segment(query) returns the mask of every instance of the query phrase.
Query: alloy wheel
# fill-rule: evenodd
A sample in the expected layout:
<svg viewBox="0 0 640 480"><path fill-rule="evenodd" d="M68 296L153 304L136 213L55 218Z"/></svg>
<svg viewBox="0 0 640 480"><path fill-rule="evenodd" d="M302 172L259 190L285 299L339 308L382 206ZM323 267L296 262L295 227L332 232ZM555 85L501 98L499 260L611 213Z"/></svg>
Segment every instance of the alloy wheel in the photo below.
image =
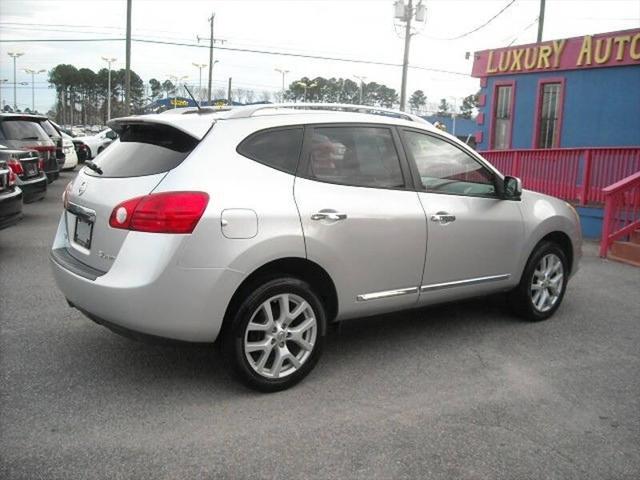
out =
<svg viewBox="0 0 640 480"><path fill-rule="evenodd" d="M530 288L530 295L532 303L535 309L540 312L547 312L556 304L561 295L564 284L564 268L561 259L552 252L543 256L537 265L533 273Z"/></svg>
<svg viewBox="0 0 640 480"><path fill-rule="evenodd" d="M315 313L309 303L299 296L291 293L285 293L276 295L261 303L253 313L246 327L243 345L245 356L249 364L256 373L266 378L277 379L290 375L299 369L308 359L313 351L317 337L318 329Z"/></svg>

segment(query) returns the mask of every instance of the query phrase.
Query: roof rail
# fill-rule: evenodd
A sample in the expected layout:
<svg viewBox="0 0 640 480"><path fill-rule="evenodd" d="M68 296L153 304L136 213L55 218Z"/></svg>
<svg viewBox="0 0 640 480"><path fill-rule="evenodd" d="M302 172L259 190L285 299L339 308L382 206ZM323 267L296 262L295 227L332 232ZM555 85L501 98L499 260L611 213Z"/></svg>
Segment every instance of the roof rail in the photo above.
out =
<svg viewBox="0 0 640 480"><path fill-rule="evenodd" d="M238 107L232 109L223 114L222 119L230 119L247 118L251 117L258 111L271 109L278 110L278 109L289 110L295 109L306 110L340 111L349 112L374 114L402 119L416 122L429 123L421 117L397 110L380 107L348 104L330 103L279 103L277 104L262 104Z"/></svg>

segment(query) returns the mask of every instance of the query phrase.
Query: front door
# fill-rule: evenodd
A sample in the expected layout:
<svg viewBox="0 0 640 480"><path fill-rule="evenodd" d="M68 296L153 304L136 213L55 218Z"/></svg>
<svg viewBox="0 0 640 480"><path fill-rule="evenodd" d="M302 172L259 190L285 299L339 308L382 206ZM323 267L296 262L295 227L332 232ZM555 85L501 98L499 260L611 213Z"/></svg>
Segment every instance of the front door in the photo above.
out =
<svg viewBox="0 0 640 480"><path fill-rule="evenodd" d="M308 258L325 268L333 280L338 294L340 318L379 313L414 305L417 301L425 254L426 238L426 219L417 193L409 188L409 170L401 161L397 148L397 134L385 126L327 125L307 128L303 158L296 179L294 191L304 233Z"/></svg>
<svg viewBox="0 0 640 480"><path fill-rule="evenodd" d="M501 177L460 147L440 136L412 130L403 130L402 135L409 159L417 174L419 187L423 189L418 194L426 214L428 235L426 260L421 284L420 303L428 303L473 295L502 289L519 282L515 276L524 238L524 227L518 201L499 199L494 185Z"/></svg>

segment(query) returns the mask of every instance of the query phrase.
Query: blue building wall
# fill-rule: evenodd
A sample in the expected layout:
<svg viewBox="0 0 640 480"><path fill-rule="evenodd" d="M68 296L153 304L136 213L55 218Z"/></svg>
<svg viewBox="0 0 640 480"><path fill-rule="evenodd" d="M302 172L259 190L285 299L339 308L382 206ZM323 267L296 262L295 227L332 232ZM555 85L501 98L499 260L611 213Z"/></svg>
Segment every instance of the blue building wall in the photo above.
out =
<svg viewBox="0 0 640 480"><path fill-rule="evenodd" d="M495 81L515 81L514 112L513 116L512 149L534 149L533 140L536 118L536 101L538 94L538 83L541 78L565 78L563 114L560 143L559 147L640 146L640 65L605 68L495 76L487 78L487 85L480 91L486 95L485 105L478 110L484 113L484 124L475 129L483 133L482 143L478 143L478 150L487 150L490 146L490 126L492 119L492 98Z"/></svg>

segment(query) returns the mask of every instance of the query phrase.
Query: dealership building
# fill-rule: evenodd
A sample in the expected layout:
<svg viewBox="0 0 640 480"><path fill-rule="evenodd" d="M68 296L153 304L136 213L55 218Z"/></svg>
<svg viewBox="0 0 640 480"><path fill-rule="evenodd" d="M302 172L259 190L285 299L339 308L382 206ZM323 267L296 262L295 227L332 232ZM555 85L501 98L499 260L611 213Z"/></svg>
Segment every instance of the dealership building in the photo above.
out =
<svg viewBox="0 0 640 480"><path fill-rule="evenodd" d="M477 119L476 141L479 150L628 146L640 146L640 29L636 29L543 42L482 51L475 53L472 75L480 79L479 112Z"/></svg>

